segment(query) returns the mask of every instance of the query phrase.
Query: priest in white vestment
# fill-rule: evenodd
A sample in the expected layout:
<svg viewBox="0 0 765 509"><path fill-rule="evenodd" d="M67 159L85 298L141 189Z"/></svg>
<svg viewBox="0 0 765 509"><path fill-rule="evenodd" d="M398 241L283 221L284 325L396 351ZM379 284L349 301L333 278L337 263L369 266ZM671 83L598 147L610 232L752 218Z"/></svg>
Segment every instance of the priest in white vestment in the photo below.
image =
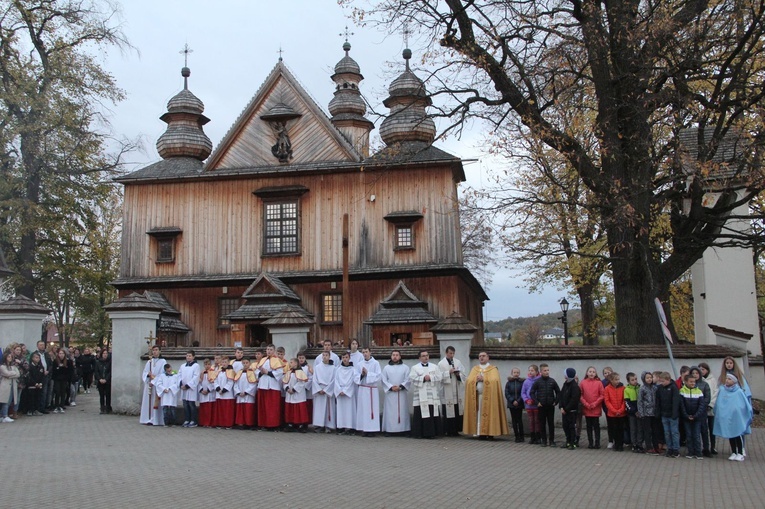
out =
<svg viewBox="0 0 765 509"><path fill-rule="evenodd" d="M429 355L426 350L422 350L419 355L419 362L410 368L410 378L414 409L412 418L411 433L414 438L433 438L442 434L442 423L440 415L441 404L439 395L442 375L437 365L429 362Z"/></svg>
<svg viewBox="0 0 765 509"><path fill-rule="evenodd" d="M379 383L381 379L381 370L379 362L372 357L370 349L366 347L362 349L363 359L356 367L354 381L357 386L355 429L362 432L364 436L371 436L380 431L380 416Z"/></svg>
<svg viewBox="0 0 765 509"><path fill-rule="evenodd" d="M314 374L312 382L313 402L313 411L312 418L314 429L317 433L336 429L336 415L334 390L335 374L336 367L330 357L330 352L326 351L322 353L322 361L314 366Z"/></svg>
<svg viewBox="0 0 765 509"><path fill-rule="evenodd" d="M448 436L458 436L462 430L463 420L465 380L467 379L467 374L461 361L455 358L455 349L451 346L447 346L445 353L445 357L439 362L438 366L442 373L442 386L441 395L442 411L444 423L444 433Z"/></svg>
<svg viewBox="0 0 765 509"><path fill-rule="evenodd" d="M166 361L160 355L160 347L155 345L151 350L151 357L147 362L144 368L142 377L143 385L143 390L140 416L139 421L141 424L154 425L164 425L164 420L155 389L151 382L158 376L162 375Z"/></svg>
<svg viewBox="0 0 765 509"><path fill-rule="evenodd" d="M384 404L382 426L382 431L387 434L409 432L411 428L408 399L409 389L411 382L409 378L410 368L404 364L401 358L401 353L395 349L391 354L391 361L382 369L381 380L384 391Z"/></svg>
<svg viewBox="0 0 765 509"><path fill-rule="evenodd" d="M356 385L354 381L357 368L350 361L350 353L346 352L342 354L341 361L335 372L334 393L336 401L336 425L338 434L351 434L355 428L356 392Z"/></svg>

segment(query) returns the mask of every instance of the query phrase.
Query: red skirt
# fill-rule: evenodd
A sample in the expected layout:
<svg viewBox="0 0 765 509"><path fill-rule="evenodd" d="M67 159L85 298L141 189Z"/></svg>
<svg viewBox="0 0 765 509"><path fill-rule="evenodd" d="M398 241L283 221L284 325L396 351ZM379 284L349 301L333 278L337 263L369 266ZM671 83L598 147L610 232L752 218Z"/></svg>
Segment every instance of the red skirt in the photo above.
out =
<svg viewBox="0 0 765 509"><path fill-rule="evenodd" d="M289 424L298 425L306 424L310 423L308 407L307 402L302 402L300 403L285 403L285 423Z"/></svg>
<svg viewBox="0 0 765 509"><path fill-rule="evenodd" d="M205 402L199 404L198 415L198 425L204 427L215 427L215 402Z"/></svg>
<svg viewBox="0 0 765 509"><path fill-rule="evenodd" d="M235 399L217 399L215 403L215 426L229 428L234 425L235 407Z"/></svg>
<svg viewBox="0 0 765 509"><path fill-rule="evenodd" d="M280 390L257 390L257 418L258 426L268 428L275 428L281 426L282 404L282 400Z"/></svg>
<svg viewBox="0 0 765 509"><path fill-rule="evenodd" d="M255 426L256 422L255 415L255 403L237 403L235 411L236 412L235 419L235 425L240 426Z"/></svg>

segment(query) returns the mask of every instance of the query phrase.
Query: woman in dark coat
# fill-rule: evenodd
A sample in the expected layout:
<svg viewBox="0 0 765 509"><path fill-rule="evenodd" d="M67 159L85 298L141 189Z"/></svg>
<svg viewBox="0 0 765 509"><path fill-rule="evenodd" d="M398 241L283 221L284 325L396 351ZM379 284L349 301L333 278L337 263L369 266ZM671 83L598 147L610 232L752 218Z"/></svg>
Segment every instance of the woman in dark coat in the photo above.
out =
<svg viewBox="0 0 765 509"><path fill-rule="evenodd" d="M111 356L105 347L101 352L100 358L95 361L95 380L98 391L99 391L101 414L107 414L112 412L111 401L111 379L112 375Z"/></svg>

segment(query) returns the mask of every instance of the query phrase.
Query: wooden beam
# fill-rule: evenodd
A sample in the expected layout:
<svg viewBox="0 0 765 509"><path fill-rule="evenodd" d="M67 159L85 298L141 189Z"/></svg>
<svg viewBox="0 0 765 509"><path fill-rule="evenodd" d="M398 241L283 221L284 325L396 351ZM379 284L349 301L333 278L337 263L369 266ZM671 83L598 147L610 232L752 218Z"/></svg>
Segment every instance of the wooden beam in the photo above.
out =
<svg viewBox="0 0 765 509"><path fill-rule="evenodd" d="M343 332L343 344L347 346L346 341L350 342L349 338L351 329L350 325L349 290L349 216L347 212L343 216L342 247L342 264L343 268L342 285L342 310Z"/></svg>

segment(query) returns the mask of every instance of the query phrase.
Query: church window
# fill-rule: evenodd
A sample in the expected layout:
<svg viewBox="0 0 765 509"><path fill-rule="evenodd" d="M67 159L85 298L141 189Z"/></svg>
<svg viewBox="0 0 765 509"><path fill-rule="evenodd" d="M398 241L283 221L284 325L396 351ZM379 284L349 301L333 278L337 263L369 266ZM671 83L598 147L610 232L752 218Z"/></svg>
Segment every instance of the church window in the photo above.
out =
<svg viewBox="0 0 765 509"><path fill-rule="evenodd" d="M308 192L308 188L300 185L293 185L289 186L269 187L260 188L252 193L262 199L263 205L263 235L262 256L296 255L300 254L300 200L302 195Z"/></svg>
<svg viewBox="0 0 765 509"><path fill-rule="evenodd" d="M333 293L331 294L322 294L322 323L329 324L337 324L342 323L342 294Z"/></svg>
<svg viewBox="0 0 765 509"><path fill-rule="evenodd" d="M157 241L157 262L173 262L175 258L174 248L175 246L175 238L159 238Z"/></svg>
<svg viewBox="0 0 765 509"><path fill-rule="evenodd" d="M265 203L265 223L264 246L264 254L268 255L289 254L294 254L298 252L298 203L296 199L295 201L277 202L269 202Z"/></svg>
<svg viewBox="0 0 765 509"><path fill-rule="evenodd" d="M182 230L178 227L171 226L169 227L156 227L149 230L147 234L154 239L155 263L171 263L175 262L177 238L182 234Z"/></svg>
<svg viewBox="0 0 765 509"><path fill-rule="evenodd" d="M400 225L396 227L396 236L395 249L414 249L414 237L412 225Z"/></svg>
<svg viewBox="0 0 765 509"><path fill-rule="evenodd" d="M218 328L229 328L231 324L229 319L224 318L238 309L240 305L240 298L220 298L218 301Z"/></svg>
<svg viewBox="0 0 765 509"><path fill-rule="evenodd" d="M408 211L398 211L392 212L383 217L385 220L392 224L394 233L394 250L411 250L415 249L415 225L424 217L423 214L417 211L410 210Z"/></svg>

